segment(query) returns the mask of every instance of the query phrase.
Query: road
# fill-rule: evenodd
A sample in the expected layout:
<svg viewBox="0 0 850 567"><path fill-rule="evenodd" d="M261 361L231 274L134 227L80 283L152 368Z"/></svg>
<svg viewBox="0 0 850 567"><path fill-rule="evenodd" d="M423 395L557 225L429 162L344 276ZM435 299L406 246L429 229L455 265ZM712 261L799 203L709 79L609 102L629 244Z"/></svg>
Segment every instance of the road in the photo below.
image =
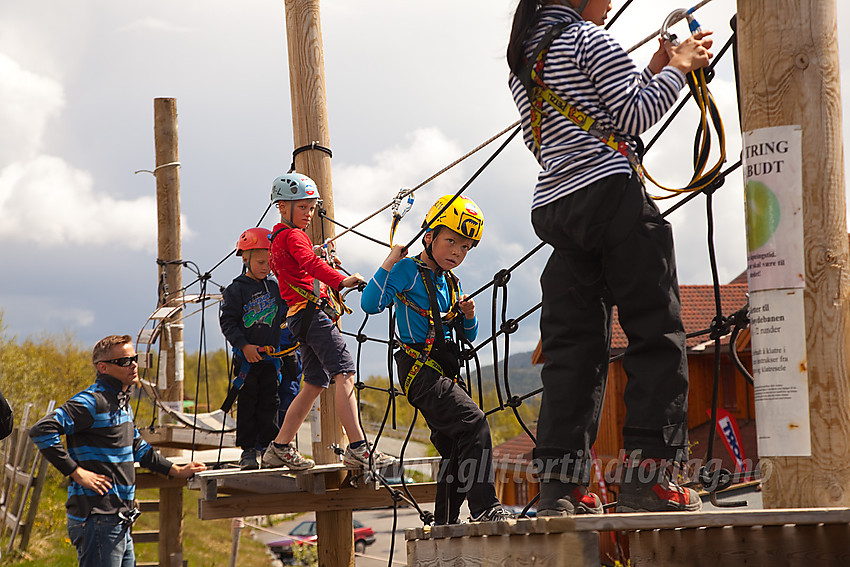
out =
<svg viewBox="0 0 850 567"><path fill-rule="evenodd" d="M406 547L404 537L404 528L422 527L418 512L409 506L399 507L397 519L397 528L393 537L393 509L361 511L354 511L354 518L375 531L376 541L366 549L364 556L357 556L355 563L357 567L376 567L389 565L390 548L394 542L393 565L406 565ZM305 520L315 520L315 514L311 512L298 515L295 519L279 523L270 528L258 526L260 518L246 518L246 523L256 527L252 530L246 530L243 535L253 531L253 536L264 543L272 542L283 538L299 523ZM384 452L398 457L404 440L383 435L377 447ZM430 445L411 441L405 450L405 457L427 457ZM310 447L310 424L308 419L298 432L299 446ZM424 509L433 512L433 503L423 504ZM430 474L430 466L420 467L424 473ZM462 514L469 515L464 506ZM373 438L374 433L369 433L369 439Z"/></svg>

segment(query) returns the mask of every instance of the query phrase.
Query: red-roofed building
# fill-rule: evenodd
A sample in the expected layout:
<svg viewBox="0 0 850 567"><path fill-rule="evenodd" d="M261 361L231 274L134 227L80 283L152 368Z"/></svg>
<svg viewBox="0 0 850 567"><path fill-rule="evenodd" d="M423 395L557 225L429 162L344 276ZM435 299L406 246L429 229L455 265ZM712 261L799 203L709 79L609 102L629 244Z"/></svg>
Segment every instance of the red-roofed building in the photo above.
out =
<svg viewBox="0 0 850 567"><path fill-rule="evenodd" d="M685 329L689 335L704 331L705 333L687 339L690 386L688 400L689 406L688 423L690 431L691 458L705 459L711 427L709 423L714 381L714 343L707 332L716 314L713 285L685 285L680 288ZM753 388L736 369L729 351L729 334L721 339L721 350L718 397L718 407L724 408L738 421L746 457L756 463L758 457L755 432ZM527 472L531 460L533 444L528 435L522 434L494 448L497 490L500 500L507 505L525 505L537 492L537 485ZM620 359L610 365L607 389L598 436L594 449L604 468L613 465L622 447L622 431L625 415L623 394L627 379ZM748 288L745 276L743 282L739 278L720 288L720 303L723 316L728 317L746 305ZM749 332L746 328L737 336L737 351L744 366L751 372ZM612 342L612 355L621 354L627 345L627 338L617 322L615 310L615 321ZM735 464L722 442L716 437L713 450L713 458L723 458L723 468L735 471ZM544 361L539 344L532 358L534 365Z"/></svg>

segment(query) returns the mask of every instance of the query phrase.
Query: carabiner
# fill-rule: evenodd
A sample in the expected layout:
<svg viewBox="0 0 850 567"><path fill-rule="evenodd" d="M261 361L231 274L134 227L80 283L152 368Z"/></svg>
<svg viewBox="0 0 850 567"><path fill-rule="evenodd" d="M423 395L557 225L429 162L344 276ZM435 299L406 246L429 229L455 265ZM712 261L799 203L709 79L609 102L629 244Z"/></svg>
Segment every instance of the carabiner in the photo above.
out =
<svg viewBox="0 0 850 567"><path fill-rule="evenodd" d="M666 41L668 41L674 45L679 45L678 37L668 31L670 27L682 19L687 19L689 28L692 35L700 32L701 28L699 23L693 15L694 8L688 9L684 9L680 8L672 11L665 19L659 31L659 35Z"/></svg>

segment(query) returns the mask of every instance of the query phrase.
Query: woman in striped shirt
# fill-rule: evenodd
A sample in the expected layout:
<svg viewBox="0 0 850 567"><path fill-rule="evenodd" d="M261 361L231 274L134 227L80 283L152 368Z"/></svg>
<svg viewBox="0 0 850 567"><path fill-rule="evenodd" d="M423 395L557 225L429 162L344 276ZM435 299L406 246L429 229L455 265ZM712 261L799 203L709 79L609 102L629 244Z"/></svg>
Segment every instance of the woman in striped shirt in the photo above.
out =
<svg viewBox="0 0 850 567"><path fill-rule="evenodd" d="M591 448L596 438L607 378L613 306L617 304L619 321L630 342L623 363L629 380L624 395L627 412L623 433L627 464L622 473L617 511L700 510L698 494L673 482L670 467L687 457L687 364L671 229L645 192L639 172L639 135L659 120L675 102L689 72L709 64L710 32L700 32L676 45L662 41L646 70L640 71L622 47L601 27L611 7L609 0L519 0L508 49L509 85L521 116L525 143L542 165L532 202L532 222L537 235L555 248L541 277L543 304L540 326L545 363L542 373L544 389L538 424L535 457L541 485L538 515L566 515L603 512L599 497L588 491Z"/></svg>

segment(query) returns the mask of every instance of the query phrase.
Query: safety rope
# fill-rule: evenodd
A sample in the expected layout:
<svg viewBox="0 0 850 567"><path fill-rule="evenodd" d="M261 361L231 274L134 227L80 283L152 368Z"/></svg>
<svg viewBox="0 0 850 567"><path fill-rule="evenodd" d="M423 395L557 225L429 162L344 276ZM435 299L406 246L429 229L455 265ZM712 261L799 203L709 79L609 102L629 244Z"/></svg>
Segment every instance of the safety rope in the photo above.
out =
<svg viewBox="0 0 850 567"><path fill-rule="evenodd" d="M539 310L543 302L538 303L517 317L508 318L508 284L512 273L544 247L541 242L511 266L496 273L491 280L468 296L473 298L492 286L491 317L491 335L476 345L465 345L462 354L468 385L472 396L472 374L477 376L478 403L487 416L509 408L527 435L534 440L531 430L523 421L518 409L526 401L541 394L542 388L523 394L514 394L509 370L510 336L518 330L522 321ZM716 105L704 84L710 82L714 66L733 42L734 36L724 47L702 78L696 77L689 96L695 99L707 115L701 119L695 143L695 164L702 174L711 173L712 178L699 180L697 173L689 185L691 191L665 212L665 217L701 194L705 194L709 229L709 253L715 297L715 320L710 328L688 333L688 337L708 334L715 342L715 357L719 356L721 339L729 335L729 348L737 369L751 382L752 378L741 363L735 348L737 335L747 324L746 307L726 318L722 315L713 236L712 195L723 183L725 177L742 166L740 160L724 171L719 168L723 160L706 170L707 165L705 148L710 139L708 119L714 120ZM388 339L367 336L363 332L369 316L365 317L356 334L341 330L343 334L356 338L357 344L355 389L359 405L362 390L378 391L387 394L387 403L373 447L377 445L388 423L396 429L396 397L403 395L394 383L392 354L398 346L394 338L395 314L391 307L388 311ZM502 145L455 194L455 198L461 195L519 131L516 122L413 188L401 190L391 203L347 228L320 211L320 217L345 228L343 232L323 242L324 247L349 232L384 246L389 244L357 232L356 228L386 209L400 204L418 189L513 129L513 133ZM363 346L367 341L386 345L388 377L387 387L383 388L362 382L360 368ZM484 408L482 376L478 352L489 345L492 349L494 381L498 404L490 409ZM394 516L393 533L397 527L397 505L402 500L415 507L424 523L432 522L434 516L420 507L406 485L402 468L402 491L391 488L382 476L370 466L375 477L392 495ZM721 470L701 473L700 478L705 485L743 478L741 474ZM403 466L405 452L418 420L419 412L415 411L404 440L400 457ZM211 274L229 255L205 273L197 271L197 279L189 285L200 284L204 290ZM669 125L687 99L685 99L648 145L647 150ZM395 213L389 235L391 245L398 223ZM715 383L712 419L716 423L717 387ZM204 366L206 371L206 340L202 338L199 347L204 353ZM162 278L159 292L161 297L169 295ZM713 450L714 427L709 445L709 458ZM501 337L504 342L501 350L502 362L500 370L500 349L497 343ZM719 375L717 357L715 363L715 380ZM407 246L412 246L421 235L421 231ZM691 10L707 4L710 0L704 0ZM525 508L523 514L535 503L532 499ZM359 424L363 430L362 416L358 414ZM191 268L190 263L180 261L184 267ZM203 317L200 330L205 333ZM613 23L625 7L608 24ZM391 546L390 563L394 552ZM609 359L614 362L619 356Z"/></svg>

